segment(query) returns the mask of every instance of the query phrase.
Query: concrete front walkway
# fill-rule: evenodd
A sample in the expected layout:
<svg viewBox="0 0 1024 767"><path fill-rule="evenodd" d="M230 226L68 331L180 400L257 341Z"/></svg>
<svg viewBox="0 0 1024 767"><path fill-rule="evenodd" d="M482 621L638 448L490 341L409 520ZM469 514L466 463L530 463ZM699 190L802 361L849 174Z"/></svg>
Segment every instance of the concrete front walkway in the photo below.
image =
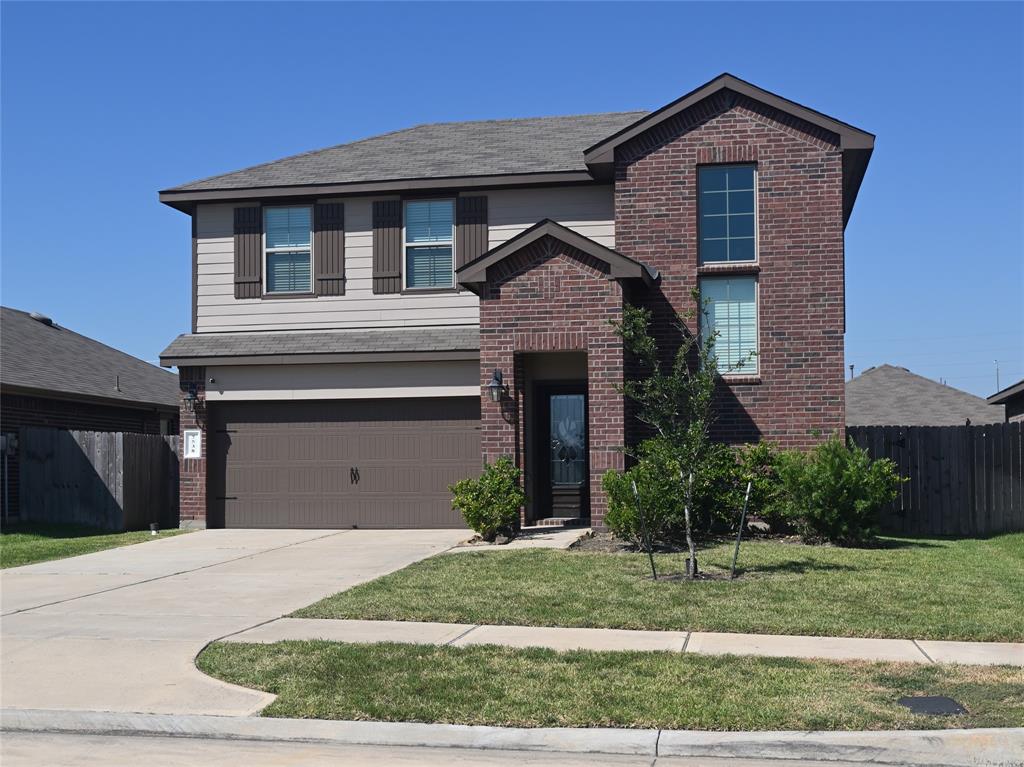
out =
<svg viewBox="0 0 1024 767"><path fill-rule="evenodd" d="M727 654L818 659L1024 666L1024 644L890 639L848 638L673 631L645 631L606 629L478 625L412 622L282 618L231 636L226 641L267 643L285 640L318 639L356 643L396 642L461 646L489 644L517 647L540 647L558 650L645 651L670 651L712 655Z"/></svg>
<svg viewBox="0 0 1024 767"><path fill-rule="evenodd" d="M203 675L194 665L194 657L208 642L265 623L329 595L403 567L444 550L465 538L465 530L377 531L211 530L70 558L0 571L0 671L2 675L0 702L4 708L236 715L253 714L272 700L271 695L222 683Z"/></svg>

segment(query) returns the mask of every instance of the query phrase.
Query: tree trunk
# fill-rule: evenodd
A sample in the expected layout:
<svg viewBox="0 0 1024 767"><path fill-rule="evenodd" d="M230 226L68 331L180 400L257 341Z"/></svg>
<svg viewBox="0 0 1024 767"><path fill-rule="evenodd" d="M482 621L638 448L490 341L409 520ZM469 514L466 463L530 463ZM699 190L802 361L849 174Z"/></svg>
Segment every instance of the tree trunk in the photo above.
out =
<svg viewBox="0 0 1024 767"><path fill-rule="evenodd" d="M691 472L688 479L685 494L684 511L686 539L689 555L687 562L686 571L687 578L693 580L698 574L696 548L693 540L690 508L691 508L693 480L693 473ZM682 472L680 472L680 478L682 481Z"/></svg>

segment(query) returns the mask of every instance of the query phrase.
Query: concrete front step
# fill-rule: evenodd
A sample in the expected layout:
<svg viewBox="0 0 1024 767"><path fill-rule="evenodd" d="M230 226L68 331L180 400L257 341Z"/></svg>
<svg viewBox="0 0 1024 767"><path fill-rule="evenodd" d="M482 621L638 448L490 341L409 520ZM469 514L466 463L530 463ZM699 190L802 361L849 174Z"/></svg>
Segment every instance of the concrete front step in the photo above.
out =
<svg viewBox="0 0 1024 767"><path fill-rule="evenodd" d="M550 517L536 520L535 519L533 525L524 527L523 530L528 530L532 527L538 528L563 527L580 527L589 526L590 522L589 518L577 517Z"/></svg>

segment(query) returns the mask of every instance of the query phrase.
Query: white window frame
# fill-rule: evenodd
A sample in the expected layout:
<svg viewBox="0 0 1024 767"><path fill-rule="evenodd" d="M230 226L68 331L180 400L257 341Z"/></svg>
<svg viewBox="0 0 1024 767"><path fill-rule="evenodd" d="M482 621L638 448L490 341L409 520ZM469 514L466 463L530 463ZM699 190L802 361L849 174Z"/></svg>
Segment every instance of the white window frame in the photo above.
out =
<svg viewBox="0 0 1024 767"><path fill-rule="evenodd" d="M756 163L729 163L727 164L703 164L698 166L697 179L697 205L698 221L697 244L697 256L698 266L707 266L724 264L749 265L758 264L760 255L759 240L759 170ZM754 223L754 233L753 237L754 245L754 259L749 261L734 261L730 260L712 261L705 261L701 251L703 239L702 234L704 215L702 211L702 191L700 187L700 171L705 168L726 169L751 167L753 171ZM726 214L710 214L714 215L728 215Z"/></svg>
<svg viewBox="0 0 1024 767"><path fill-rule="evenodd" d="M448 291L456 289L455 275L456 253L455 237L456 233L456 198L422 198L403 200L402 211L402 291L419 292L427 292ZM429 243L409 243L407 239L406 226L407 216L406 212L409 205L423 202L450 202L452 207L452 230L450 239L446 241L437 241ZM409 270L408 261L408 252L409 248L443 247L447 245L451 248L451 282L450 286L410 287L407 282Z"/></svg>
<svg viewBox="0 0 1024 767"><path fill-rule="evenodd" d="M314 212L311 205L275 205L271 206L263 206L261 213L263 217L262 224L262 256L263 278L263 295L276 296L309 296L313 294L314 270L313 235L313 216ZM268 249L266 238L266 211L274 209L292 209L295 208L304 208L309 210L310 218L309 246L299 246L279 247ZM268 272L267 265L269 253L285 253L289 252L298 253L308 251L310 262L310 284L307 290L286 291L280 290L270 291L268 287Z"/></svg>
<svg viewBox="0 0 1024 767"><path fill-rule="evenodd" d="M760 377L760 362L762 346L760 332L761 327L760 318L760 285L759 274L739 272L737 273L705 274L700 276L698 281L700 302L701 320L699 324L701 344L705 341L703 320L705 308L703 285L705 280L726 279L752 279L754 284L754 315L756 348L752 361L754 366L753 370L742 370L718 371L723 379L738 379L754 377ZM716 356L716 369L717 367L717 354Z"/></svg>

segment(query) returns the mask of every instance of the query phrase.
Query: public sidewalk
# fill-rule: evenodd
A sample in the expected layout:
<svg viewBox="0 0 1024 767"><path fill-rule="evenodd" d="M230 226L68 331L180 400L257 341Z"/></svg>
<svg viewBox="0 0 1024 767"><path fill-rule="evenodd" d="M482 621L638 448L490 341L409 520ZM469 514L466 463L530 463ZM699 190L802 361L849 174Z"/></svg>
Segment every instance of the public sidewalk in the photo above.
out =
<svg viewBox="0 0 1024 767"><path fill-rule="evenodd" d="M726 654L817 659L878 661L1024 666L1024 643L959 642L953 641L824 637L673 631L646 631L606 629L479 625L417 622L282 618L227 637L224 641L270 643L285 640L322 640L357 643L392 642L460 646L488 644L515 647L539 647L560 650L631 651L665 651L715 655Z"/></svg>

